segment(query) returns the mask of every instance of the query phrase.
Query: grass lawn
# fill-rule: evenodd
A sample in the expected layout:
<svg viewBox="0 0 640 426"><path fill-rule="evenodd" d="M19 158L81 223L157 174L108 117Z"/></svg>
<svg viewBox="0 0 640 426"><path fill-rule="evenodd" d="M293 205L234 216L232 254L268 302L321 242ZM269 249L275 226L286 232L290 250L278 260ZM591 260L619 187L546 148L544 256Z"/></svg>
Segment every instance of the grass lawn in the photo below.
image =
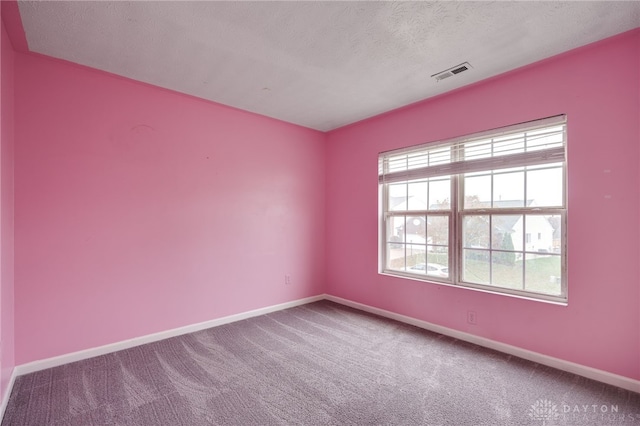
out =
<svg viewBox="0 0 640 426"><path fill-rule="evenodd" d="M483 256L466 256L463 269L463 280L467 282L499 287L529 291L558 296L561 292L561 259L559 255L551 254L545 254L525 253L525 260L517 260L511 265L495 262L491 263L486 257L489 253L476 251L475 255L479 254ZM408 268L419 263L434 263L447 266L448 262L448 257L446 253L427 252L425 257L425 252L406 256L406 264ZM402 270L405 265L402 250L397 250L390 263L391 268ZM523 276L525 284L523 287Z"/></svg>
<svg viewBox="0 0 640 426"><path fill-rule="evenodd" d="M549 255L527 254L524 262L521 260L515 261L513 265L508 265L497 263L491 263L487 260L481 260L469 259L465 261L463 275L463 279L468 282L529 291L553 295L559 295L561 291L561 264L559 255ZM523 276L525 283L523 287Z"/></svg>

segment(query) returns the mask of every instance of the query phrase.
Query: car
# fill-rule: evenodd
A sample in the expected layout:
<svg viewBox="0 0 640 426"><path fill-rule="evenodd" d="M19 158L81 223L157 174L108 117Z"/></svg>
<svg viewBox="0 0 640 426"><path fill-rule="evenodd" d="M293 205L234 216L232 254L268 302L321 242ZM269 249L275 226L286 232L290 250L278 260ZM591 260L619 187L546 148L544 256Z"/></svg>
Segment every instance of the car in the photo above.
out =
<svg viewBox="0 0 640 426"><path fill-rule="evenodd" d="M434 263L419 263L407 269L411 272L420 273L425 273L428 275L440 277L449 277L448 270L447 266Z"/></svg>

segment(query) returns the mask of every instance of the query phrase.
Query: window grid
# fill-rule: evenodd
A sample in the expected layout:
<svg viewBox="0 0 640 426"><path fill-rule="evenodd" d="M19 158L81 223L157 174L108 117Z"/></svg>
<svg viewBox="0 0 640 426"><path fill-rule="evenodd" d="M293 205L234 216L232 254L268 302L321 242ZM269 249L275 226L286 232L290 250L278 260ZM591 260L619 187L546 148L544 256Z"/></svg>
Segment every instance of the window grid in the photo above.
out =
<svg viewBox="0 0 640 426"><path fill-rule="evenodd" d="M407 219L423 215L426 227L425 235L429 234L427 223L430 217L448 217L447 245L429 243L428 238L420 242L424 247L424 263L429 264L429 254L435 247L448 250L446 256L432 259L446 259L447 274L430 275L421 279L544 300L567 302L566 269L566 175L565 160L549 162L539 161L532 165L520 165L514 168L499 167L482 172L456 173L449 175L437 174L436 178L409 179L396 182L405 186L405 209L392 210L389 205L389 184L385 184L385 170L392 169L381 156L381 179L383 202L383 235L388 236L391 231L387 224L402 216L405 222L403 241L399 242L403 250L403 269L389 268L392 241L386 238L381 260L381 272L414 278L421 275L421 270L415 270L416 258L409 251L417 246L407 241ZM561 174L562 196L557 205L539 207L529 204L529 181L535 177L529 173L542 170L558 170ZM484 138L484 146L491 148L483 154L489 156L500 155L505 142L514 143L522 142L523 150L531 149L538 150L541 145L539 136L555 135L553 143L557 144L558 126L549 131L541 130L532 131L534 138L529 138L526 130L516 137L506 137ZM522 173L523 206L500 207L502 200L495 200L496 176L504 175L508 177L508 173ZM489 176L489 203L485 206L480 203L473 207L466 206L465 193L465 177L482 175ZM463 240L466 232L464 228L465 218L487 216L487 247L466 247ZM514 236L504 231L501 237L503 246L496 246L494 232L500 220L507 216L521 218L518 240L521 247L510 247ZM552 218L560 225L553 229L553 248L530 249L533 240L542 241L543 232L534 229L529 233L527 221L543 223L548 222ZM469 146L473 148L479 146L463 141L435 148L439 161L459 162L464 158ZM430 148L426 147L422 154L401 154L392 158L396 165L404 155L406 167L418 168L432 165ZM449 203L432 204L430 194L430 181L449 179ZM421 210L410 210L410 185L417 182L426 182L424 198L428 200L426 208ZM486 279L471 279L467 267L471 260L477 264L486 263ZM505 274L506 266L519 261L522 266L512 267L511 275ZM567 133L562 122L562 143L564 148ZM536 275L545 276L551 270L547 284ZM536 272L536 268L541 269L548 268L542 273ZM472 260L470 253L479 257ZM548 225L547 235L552 233Z"/></svg>

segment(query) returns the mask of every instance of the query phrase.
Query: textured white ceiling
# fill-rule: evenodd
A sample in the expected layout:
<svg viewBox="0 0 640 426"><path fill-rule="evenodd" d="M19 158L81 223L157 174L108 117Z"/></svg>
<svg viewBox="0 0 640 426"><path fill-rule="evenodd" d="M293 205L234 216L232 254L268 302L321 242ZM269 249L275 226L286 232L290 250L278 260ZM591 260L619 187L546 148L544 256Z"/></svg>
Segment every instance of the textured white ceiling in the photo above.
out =
<svg viewBox="0 0 640 426"><path fill-rule="evenodd" d="M472 83L562 52L640 26L640 1L559 2L277 2L91 1L18 1L30 50L315 129L326 131ZM472 65L473 69L438 83L429 76L466 61Z"/></svg>

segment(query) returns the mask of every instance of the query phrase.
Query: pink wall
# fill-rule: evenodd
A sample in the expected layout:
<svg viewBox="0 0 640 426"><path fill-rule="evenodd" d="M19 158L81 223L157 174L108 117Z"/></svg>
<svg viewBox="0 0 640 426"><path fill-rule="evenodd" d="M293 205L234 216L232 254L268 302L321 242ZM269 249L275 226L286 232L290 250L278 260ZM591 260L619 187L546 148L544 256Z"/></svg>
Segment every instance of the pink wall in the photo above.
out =
<svg viewBox="0 0 640 426"><path fill-rule="evenodd" d="M640 31L631 32L418 104L331 132L328 136L327 159L327 293L541 353L640 380L640 354L639 219L639 157L638 122L640 115L638 103ZM569 303L566 307L463 289L384 276L377 274L377 152L461 135L562 113L568 114L568 163ZM477 312L477 325L468 324L465 317L468 310Z"/></svg>
<svg viewBox="0 0 640 426"><path fill-rule="evenodd" d="M0 60L1 75L0 90L0 113L1 119L0 126L0 340L1 344L0 353L0 400L4 397L15 362L14 357L14 232L13 167L14 155L13 151L14 129L14 52L2 22L0 46L1 55Z"/></svg>
<svg viewBox="0 0 640 426"><path fill-rule="evenodd" d="M2 22L0 38L1 45L0 70L1 77L0 94L0 155L0 340L1 344L0 351L0 399L4 398L15 363L14 354L14 302L13 273L14 269L13 232L13 140L14 136L13 109L14 52Z"/></svg>
<svg viewBox="0 0 640 426"><path fill-rule="evenodd" d="M15 248L16 300L16 362L20 364L324 293L324 207L325 137L322 133L36 55L16 54ZM284 274L291 275L291 285L285 285Z"/></svg>

